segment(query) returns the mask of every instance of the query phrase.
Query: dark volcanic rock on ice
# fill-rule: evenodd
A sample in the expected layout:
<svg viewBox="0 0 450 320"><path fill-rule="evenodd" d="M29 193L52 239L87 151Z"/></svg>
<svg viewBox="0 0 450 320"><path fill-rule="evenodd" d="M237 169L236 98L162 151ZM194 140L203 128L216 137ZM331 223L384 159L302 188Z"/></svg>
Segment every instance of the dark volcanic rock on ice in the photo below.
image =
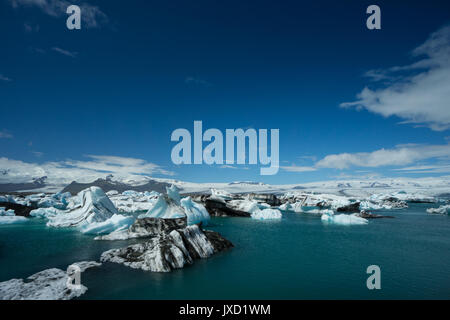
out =
<svg viewBox="0 0 450 320"><path fill-rule="evenodd" d="M209 257L215 253L222 251L233 246L231 242L224 238L219 233L212 231L203 231L200 225L193 225L182 228L173 230L169 232L169 228L147 241L122 248L109 250L102 254L100 260L103 262L111 262L123 264L129 267L154 272L169 272L193 263L195 259L205 258ZM150 225L150 229L154 230L154 225Z"/></svg>
<svg viewBox="0 0 450 320"><path fill-rule="evenodd" d="M360 202L356 202L342 207L337 208L337 212L354 213L359 213L360 211L359 206L360 208Z"/></svg>
<svg viewBox="0 0 450 320"><path fill-rule="evenodd" d="M362 218L369 219L387 218L395 218L392 216L387 216L371 213L367 212L364 210L362 210L357 216Z"/></svg>
<svg viewBox="0 0 450 320"><path fill-rule="evenodd" d="M27 206L15 203L5 202L0 202L0 207L4 207L6 211L7 210L11 209L14 210L15 215L18 216L29 217L31 211L37 208L38 207L35 207Z"/></svg>
<svg viewBox="0 0 450 320"><path fill-rule="evenodd" d="M167 234L174 230L184 228L187 226L187 217L168 219L147 217L138 219L126 230L121 230L113 232L107 235L101 236L96 237L95 240L122 240L140 238L144 238L153 237L162 234Z"/></svg>
<svg viewBox="0 0 450 320"><path fill-rule="evenodd" d="M250 217L250 213L238 210L236 210L227 206L226 202L224 202L214 199L206 199L204 204L206 209L210 215L211 216L223 216L246 217Z"/></svg>

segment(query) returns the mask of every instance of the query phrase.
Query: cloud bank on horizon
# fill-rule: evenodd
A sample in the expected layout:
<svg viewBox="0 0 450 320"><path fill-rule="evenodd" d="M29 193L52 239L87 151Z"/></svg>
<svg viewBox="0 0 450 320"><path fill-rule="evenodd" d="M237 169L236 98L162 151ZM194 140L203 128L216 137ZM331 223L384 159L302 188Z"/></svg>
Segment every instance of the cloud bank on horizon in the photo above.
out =
<svg viewBox="0 0 450 320"><path fill-rule="evenodd" d="M15 183L28 182L33 179L46 176L52 183L63 184L73 181L84 182L90 182L95 180L100 177L104 177L109 174L120 177L126 177L136 175L145 175L160 174L170 176L175 173L166 170L159 166L141 159L114 156L96 155L87 155L86 157L92 160L87 161L69 160L53 162L46 162L41 164L9 159L2 157L0 159L0 183Z"/></svg>

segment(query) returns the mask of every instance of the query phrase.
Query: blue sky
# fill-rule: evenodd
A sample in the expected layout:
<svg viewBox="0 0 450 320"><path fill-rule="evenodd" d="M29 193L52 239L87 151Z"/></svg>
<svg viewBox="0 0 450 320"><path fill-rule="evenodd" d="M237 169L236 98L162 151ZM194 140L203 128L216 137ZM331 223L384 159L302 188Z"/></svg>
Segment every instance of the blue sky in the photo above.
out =
<svg viewBox="0 0 450 320"><path fill-rule="evenodd" d="M272 183L297 183L341 177L390 176L443 176L450 171L450 149L448 142L450 123L450 77L446 75L450 65L450 5L445 1L377 1L381 9L382 30L368 30L365 25L368 1L279 1L71 1L82 6L82 30L67 30L64 10L69 2L57 0L0 0L0 24L3 46L0 52L0 102L2 118L0 125L0 169L14 174L4 174L0 179L31 177L50 170L77 169L82 174L93 171L120 173L134 173L192 181L225 181L248 180ZM256 128L280 128L280 172L273 176L259 176L259 166L173 165L169 156L175 143L170 141L170 134L177 128L193 129L193 120L202 120L204 128Z"/></svg>

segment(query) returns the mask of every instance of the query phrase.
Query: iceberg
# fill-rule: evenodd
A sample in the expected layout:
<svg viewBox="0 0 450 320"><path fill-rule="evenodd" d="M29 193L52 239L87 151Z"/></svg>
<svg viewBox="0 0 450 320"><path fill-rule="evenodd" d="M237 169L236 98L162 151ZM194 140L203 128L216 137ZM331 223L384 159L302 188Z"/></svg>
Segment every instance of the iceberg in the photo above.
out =
<svg viewBox="0 0 450 320"><path fill-rule="evenodd" d="M126 191L120 195L117 193L111 194L110 199L118 210L119 212L132 213L143 211L148 211L153 205L160 193L154 192L143 192L145 193L130 191Z"/></svg>
<svg viewBox="0 0 450 320"><path fill-rule="evenodd" d="M119 213L113 204L103 191L101 188L94 186L81 191L77 196L78 200L76 206L74 203L74 208L62 212L49 218L48 226L61 227L67 227L80 226L96 222L102 222L110 218L115 214Z"/></svg>
<svg viewBox="0 0 450 320"><path fill-rule="evenodd" d="M213 188L211 188L211 194L210 198L215 199L230 200L233 198L231 194L227 192L222 190L218 190Z"/></svg>
<svg viewBox="0 0 450 320"><path fill-rule="evenodd" d="M50 219L50 218L55 216L61 212L60 210L53 208L40 208L30 211L30 215L31 217L40 218Z"/></svg>
<svg viewBox="0 0 450 320"><path fill-rule="evenodd" d="M227 203L227 206L235 210L243 211L252 214L260 211L260 208L258 202L246 199L242 200L232 200Z"/></svg>
<svg viewBox="0 0 450 320"><path fill-rule="evenodd" d="M264 209L257 212L255 212L251 214L251 218L253 219L262 220L268 220L281 219L282 217L282 215L280 211L276 209Z"/></svg>
<svg viewBox="0 0 450 320"><path fill-rule="evenodd" d="M146 271L157 272L169 272L174 269L178 269L193 263L195 259L207 258L216 253L224 250L233 247L233 244L216 232L203 230L197 225L193 225L170 231L166 230L145 242L138 243L127 247L105 251L101 256L100 261L118 263L129 267ZM153 231L153 225L149 231Z"/></svg>
<svg viewBox="0 0 450 320"><path fill-rule="evenodd" d="M279 210L285 211L289 211L293 210L292 205L288 202L285 203L279 206Z"/></svg>
<svg viewBox="0 0 450 320"><path fill-rule="evenodd" d="M124 230L116 230L108 235L98 236L93 239L95 240L123 240L139 238L148 238L153 237L159 234L169 233L173 230L183 228L187 226L187 221L186 216L182 218L169 219L157 218L138 218L128 229Z"/></svg>
<svg viewBox="0 0 450 320"><path fill-rule="evenodd" d="M45 218L49 219L47 225L54 227L77 227L82 233L99 235L100 234L110 233L116 230L126 229L134 222L134 218L130 216L125 216L120 214L106 194L98 187L90 187L80 192L75 199L71 199L70 205L71 209L65 210L58 210L54 208L41 208L31 211L30 216Z"/></svg>
<svg viewBox="0 0 450 320"><path fill-rule="evenodd" d="M8 209L10 210L5 210L5 208L4 207L0 207L0 225L5 224L11 224L24 222L28 221L28 219L22 216L16 216L14 210Z"/></svg>
<svg viewBox="0 0 450 320"><path fill-rule="evenodd" d="M439 214L446 215L444 214L450 215L450 205L441 205L440 207L436 208L429 208L425 211L430 214Z"/></svg>
<svg viewBox="0 0 450 320"><path fill-rule="evenodd" d="M114 214L111 218L101 222L94 222L89 224L85 224L79 227L81 232L87 234L93 234L97 235L110 233L114 231L118 231L127 230L129 226L133 224L135 218L130 216L126 216L118 214Z"/></svg>
<svg viewBox="0 0 450 320"><path fill-rule="evenodd" d="M168 197L174 201L175 201L176 204L179 204L181 199L179 192L179 190L175 185L171 185L168 189L166 186L166 190Z"/></svg>
<svg viewBox="0 0 450 320"><path fill-rule="evenodd" d="M195 202L189 197L181 198L176 187L172 185L170 188L166 188L167 192L167 195L160 195L146 214L139 215L139 218L144 218L148 217L153 218L158 218L173 219L186 217L188 225L200 223L201 222L206 223L209 221L210 217L209 213L203 205Z"/></svg>
<svg viewBox="0 0 450 320"><path fill-rule="evenodd" d="M5 196L0 196L0 202L5 202L16 203L16 202L13 196L9 195L3 195Z"/></svg>
<svg viewBox="0 0 450 320"><path fill-rule="evenodd" d="M192 201L191 197L185 197L187 198L182 198L180 202L181 206L184 210L187 217L187 221L188 225L196 224L202 222L202 223L206 223L210 220L210 216L208 212L204 206L193 201Z"/></svg>
<svg viewBox="0 0 450 320"><path fill-rule="evenodd" d="M357 216L353 214L344 214L334 215L334 213L332 210L328 210L326 213L322 214L321 218L322 222L327 223L339 225L363 225L368 223L368 220Z"/></svg>

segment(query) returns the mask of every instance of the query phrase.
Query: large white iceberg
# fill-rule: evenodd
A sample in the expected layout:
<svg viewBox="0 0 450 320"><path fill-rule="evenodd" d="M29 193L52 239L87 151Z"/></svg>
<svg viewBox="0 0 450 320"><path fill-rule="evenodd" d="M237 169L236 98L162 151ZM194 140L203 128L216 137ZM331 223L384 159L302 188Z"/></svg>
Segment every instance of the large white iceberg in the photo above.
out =
<svg viewBox="0 0 450 320"><path fill-rule="evenodd" d="M51 217L48 223L49 226L62 227L66 227L79 226L95 222L102 222L110 218L115 214L118 214L118 211L110 200L102 190L101 188L94 186L81 191L77 196L78 198L78 204L74 208Z"/></svg>
<svg viewBox="0 0 450 320"><path fill-rule="evenodd" d="M201 222L206 223L209 221L210 217L209 213L203 205L195 202L189 197L181 198L176 187L172 185L170 188L166 188L167 192L167 195L160 195L146 214L139 215L139 218L151 217L154 218L162 218L169 219L186 217L188 225L196 224Z"/></svg>
<svg viewBox="0 0 450 320"><path fill-rule="evenodd" d="M77 227L82 233L97 234L109 233L115 230L129 227L133 223L134 218L118 214L118 211L106 194L98 187L90 187L80 192L75 199L71 199L70 204L71 209L64 211L55 211L56 209L52 208L33 210L31 214L34 216L40 216L50 219L46 225L56 227Z"/></svg>

